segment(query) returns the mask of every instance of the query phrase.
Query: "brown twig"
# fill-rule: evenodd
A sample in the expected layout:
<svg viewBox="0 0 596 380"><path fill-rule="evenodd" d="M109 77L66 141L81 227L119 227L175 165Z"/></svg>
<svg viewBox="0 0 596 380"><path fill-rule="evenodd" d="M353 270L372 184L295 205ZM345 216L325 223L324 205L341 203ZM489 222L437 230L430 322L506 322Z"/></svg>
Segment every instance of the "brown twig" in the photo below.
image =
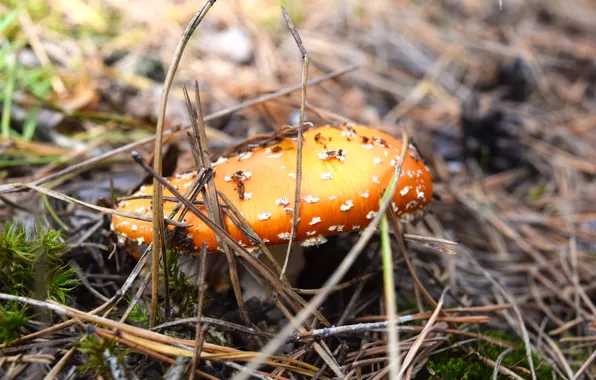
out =
<svg viewBox="0 0 596 380"><path fill-rule="evenodd" d="M280 277L281 279L285 276L291 253L293 242L295 238L297 224L299 223L299 217L301 197L300 199L302 180L302 154L303 138L305 115L306 91L308 78L309 57L301 38L291 20L286 8L282 6L281 8L284 19L301 53L303 61L301 83L301 102L299 124L297 140L296 167L296 175L294 199L293 213L291 231L285 260Z"/></svg>
<svg viewBox="0 0 596 380"><path fill-rule="evenodd" d="M195 353L192 358L191 368L189 378L189 380L194 380L195 371L199 363L200 352L204 337L203 334L203 329L201 325L201 320L203 309L203 304L205 297L205 280L206 268L207 248L206 243L203 242L199 267L199 284L198 299L196 323L196 335L194 351Z"/></svg>
<svg viewBox="0 0 596 380"><path fill-rule="evenodd" d="M195 15L191 20L180 39L174 54L173 60L168 70L164 84L156 128L156 134L154 154L154 168L157 176L161 176L162 172L162 155L163 133L168 95L179 63L186 45L195 30L215 2L215 0L208 0L205 4ZM156 321L157 316L159 277L159 261L165 251L165 241L164 237L165 231L163 223L163 197L161 185L157 178L153 178L153 217L152 240L153 246L151 271L152 269L152 281L150 315L150 326L154 326Z"/></svg>

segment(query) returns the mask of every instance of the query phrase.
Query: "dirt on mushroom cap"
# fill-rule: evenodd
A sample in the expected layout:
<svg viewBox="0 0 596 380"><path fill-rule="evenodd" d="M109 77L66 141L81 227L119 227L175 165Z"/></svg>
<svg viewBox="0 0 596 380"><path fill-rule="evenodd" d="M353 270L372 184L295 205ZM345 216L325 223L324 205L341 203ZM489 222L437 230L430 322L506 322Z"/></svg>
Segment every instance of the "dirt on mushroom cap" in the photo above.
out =
<svg viewBox="0 0 596 380"><path fill-rule="evenodd" d="M363 126L324 126L305 130L303 145L303 169L300 214L295 240L305 246L323 244L326 236L363 229L375 217L383 191L388 185L400 157L402 145L399 140L383 132ZM220 159L214 167L214 181L217 189L229 198L267 245L287 243L290 237L296 172L296 138L286 138L277 144L253 148L227 159ZM432 182L429 171L413 146L408 149L397 189L392 200L393 211L399 216L410 215L427 205L432 198ZM151 223L113 216L113 229L123 236L144 245L151 242ZM194 225L185 231L195 248L206 242L210 252L218 248L214 233L189 211L184 218L185 222ZM118 209L151 215L150 199L132 199L119 203ZM183 194L188 190L196 176L195 172L169 177L169 182ZM234 239L249 247L254 245L225 214L226 229ZM164 212L167 216L177 204L173 201L164 201ZM133 195L152 195L152 186L147 186ZM164 188L164 197L174 197L168 190Z"/></svg>

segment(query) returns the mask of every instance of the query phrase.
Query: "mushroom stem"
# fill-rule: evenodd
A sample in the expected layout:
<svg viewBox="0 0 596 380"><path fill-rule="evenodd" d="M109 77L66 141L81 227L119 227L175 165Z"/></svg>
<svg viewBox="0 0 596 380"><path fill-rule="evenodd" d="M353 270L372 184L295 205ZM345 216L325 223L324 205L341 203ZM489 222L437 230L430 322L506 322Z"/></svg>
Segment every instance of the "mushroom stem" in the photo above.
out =
<svg viewBox="0 0 596 380"><path fill-rule="evenodd" d="M207 282L216 287L225 287L229 286L228 273L225 266L226 262L222 255L214 254L208 254L207 257L208 262L207 266L211 277ZM240 283L242 288L242 296L245 302L254 297L263 303L268 297L259 284L245 268L239 268ZM304 248L298 243L293 243L292 252L286 273L287 279L294 287L305 262L304 253ZM180 269L190 279L193 284L198 286L198 272L200 256L182 256L180 259ZM286 256L287 245L281 244L279 245L268 247L273 257L280 266L283 264ZM266 260L262 260L261 263L271 270L275 272L275 268Z"/></svg>

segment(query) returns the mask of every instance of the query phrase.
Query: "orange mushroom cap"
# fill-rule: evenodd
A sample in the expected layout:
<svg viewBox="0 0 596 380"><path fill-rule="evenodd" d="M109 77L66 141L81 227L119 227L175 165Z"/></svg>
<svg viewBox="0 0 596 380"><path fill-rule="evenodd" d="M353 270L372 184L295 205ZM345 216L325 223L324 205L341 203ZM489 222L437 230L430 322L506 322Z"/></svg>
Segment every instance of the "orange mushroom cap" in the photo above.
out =
<svg viewBox="0 0 596 380"><path fill-rule="evenodd" d="M310 128L304 132L300 215L295 240L305 246L318 245L326 242L326 236L364 229L376 215L381 197L388 185L400 158L402 143L388 134L363 126L323 127ZM297 138L285 138L276 144L256 147L227 159L221 158L214 166L214 180L216 188L230 199L263 241L268 245L287 243L290 238L296 175ZM409 146L398 185L391 203L393 212L402 217L412 215L428 204L432 197L432 180L428 170L415 147ZM140 244L150 244L152 237L151 223L114 215L112 229L127 238L136 240ZM187 237L192 239L195 249L205 242L209 251L218 250L218 245L214 233L196 216L189 211L183 220L192 226L186 229ZM119 203L117 209L151 215L151 198L125 200ZM196 171L168 178L169 183L184 194L197 176ZM255 246L236 226L228 216L224 215L227 232L242 245L249 247ZM164 200L164 214L169 215L178 202ZM152 195L152 186L146 186L133 195ZM164 188L164 197L174 196ZM205 212L204 206L198 208Z"/></svg>

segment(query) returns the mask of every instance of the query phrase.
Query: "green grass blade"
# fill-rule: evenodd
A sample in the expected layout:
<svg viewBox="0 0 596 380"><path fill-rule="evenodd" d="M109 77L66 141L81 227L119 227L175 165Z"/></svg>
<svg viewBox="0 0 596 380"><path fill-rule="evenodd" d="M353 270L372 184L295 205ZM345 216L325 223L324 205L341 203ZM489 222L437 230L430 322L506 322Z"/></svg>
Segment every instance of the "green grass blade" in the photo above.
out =
<svg viewBox="0 0 596 380"><path fill-rule="evenodd" d="M6 30L11 27L14 22L17 18L19 14L19 10L14 10L11 12L6 16L5 16L3 20L0 20L0 35L3 35L5 31Z"/></svg>
<svg viewBox="0 0 596 380"><path fill-rule="evenodd" d="M7 70L9 75L6 87L5 87L2 119L1 123L2 135L7 140L10 136L10 121L12 100L12 96L14 92L18 63L15 55L9 55L6 59Z"/></svg>

